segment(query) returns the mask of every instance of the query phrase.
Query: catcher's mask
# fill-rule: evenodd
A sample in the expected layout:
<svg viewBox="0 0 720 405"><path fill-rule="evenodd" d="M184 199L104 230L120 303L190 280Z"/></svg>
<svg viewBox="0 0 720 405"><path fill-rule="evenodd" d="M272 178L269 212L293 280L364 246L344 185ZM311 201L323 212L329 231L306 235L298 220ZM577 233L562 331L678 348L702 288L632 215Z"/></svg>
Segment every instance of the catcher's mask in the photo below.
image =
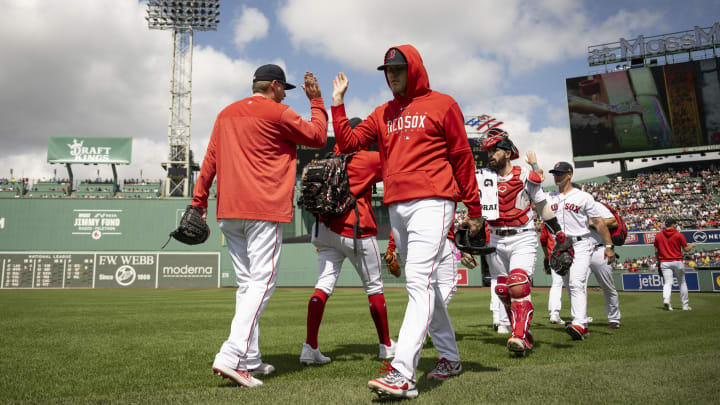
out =
<svg viewBox="0 0 720 405"><path fill-rule="evenodd" d="M511 152L510 160L518 159L520 156L517 148L509 138L507 135L492 135L485 139L481 148L481 150L486 151L492 148L503 149Z"/></svg>
<svg viewBox="0 0 720 405"><path fill-rule="evenodd" d="M483 139L481 150L486 151L494 147L495 148L511 151L511 160L518 159L520 156L517 148L509 138L509 133L500 127L504 123L486 115L482 115L478 117L479 123L477 130L482 132L481 139Z"/></svg>

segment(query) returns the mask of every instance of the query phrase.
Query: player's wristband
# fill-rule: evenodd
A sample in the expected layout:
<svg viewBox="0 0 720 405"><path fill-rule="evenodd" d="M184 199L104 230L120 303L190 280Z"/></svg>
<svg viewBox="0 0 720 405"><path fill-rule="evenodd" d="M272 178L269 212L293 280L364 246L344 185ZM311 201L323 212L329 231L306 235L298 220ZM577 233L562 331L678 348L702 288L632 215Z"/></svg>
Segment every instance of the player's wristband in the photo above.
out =
<svg viewBox="0 0 720 405"><path fill-rule="evenodd" d="M556 234L561 231L562 231L562 229L556 217L554 217L548 220L545 220L545 224L552 234Z"/></svg>
<svg viewBox="0 0 720 405"><path fill-rule="evenodd" d="M614 245L610 244L606 245L605 246L606 249L610 248L608 249L613 249L614 247Z"/></svg>
<svg viewBox="0 0 720 405"><path fill-rule="evenodd" d="M539 168L539 167L537 163L534 163L530 164L530 165L533 170L533 171L538 172Z"/></svg>

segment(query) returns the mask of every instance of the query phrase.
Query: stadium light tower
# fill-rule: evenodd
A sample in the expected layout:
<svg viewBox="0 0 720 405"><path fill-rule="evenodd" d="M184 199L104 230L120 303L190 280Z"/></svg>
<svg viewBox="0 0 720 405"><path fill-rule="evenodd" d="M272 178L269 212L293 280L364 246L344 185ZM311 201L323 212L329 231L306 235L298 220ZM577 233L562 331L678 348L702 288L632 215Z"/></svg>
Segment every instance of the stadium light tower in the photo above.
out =
<svg viewBox="0 0 720 405"><path fill-rule="evenodd" d="M172 30L174 46L172 65L170 117L168 127L168 143L169 147L168 160L164 165L166 173L165 196L190 196L192 184L192 166L190 145L191 97L192 79L192 47L194 31L202 31L217 30L219 11L219 0L195 0L189 1L149 0L147 6L146 20L150 29Z"/></svg>

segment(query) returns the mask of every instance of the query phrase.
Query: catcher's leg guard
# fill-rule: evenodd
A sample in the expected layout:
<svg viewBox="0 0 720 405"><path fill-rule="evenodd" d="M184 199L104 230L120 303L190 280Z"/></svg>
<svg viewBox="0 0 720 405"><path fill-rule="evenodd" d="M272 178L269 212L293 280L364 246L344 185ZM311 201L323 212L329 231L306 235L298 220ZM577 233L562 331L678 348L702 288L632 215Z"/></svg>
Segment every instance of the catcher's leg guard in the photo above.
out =
<svg viewBox="0 0 720 405"><path fill-rule="evenodd" d="M511 300L510 309L512 314L513 328L513 332L508 344L508 348L513 351L522 351L532 348L532 337L528 338L529 327L533 314L533 306L530 297L530 286L527 274L523 269L513 269L510 273L508 280L509 293Z"/></svg>
<svg viewBox="0 0 720 405"><path fill-rule="evenodd" d="M507 283L509 278L502 276L497 277L497 284L495 288L495 292L498 297L504 306L509 318L511 325L513 324L512 313L510 309L511 301L511 297L509 289Z"/></svg>

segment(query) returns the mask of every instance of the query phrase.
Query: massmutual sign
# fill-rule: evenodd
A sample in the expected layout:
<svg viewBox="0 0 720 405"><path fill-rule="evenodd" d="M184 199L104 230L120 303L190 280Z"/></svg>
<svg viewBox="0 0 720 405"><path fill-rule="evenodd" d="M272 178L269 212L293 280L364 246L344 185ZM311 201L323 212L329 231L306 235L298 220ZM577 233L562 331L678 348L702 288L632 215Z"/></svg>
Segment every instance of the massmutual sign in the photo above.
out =
<svg viewBox="0 0 720 405"><path fill-rule="evenodd" d="M588 50L588 65L593 66L626 61L636 58L656 57L666 55L711 49L720 46L720 23L715 22L711 27L703 28L696 26L691 30L676 33L645 37L641 35L634 39L620 38L619 42L590 46Z"/></svg>
<svg viewBox="0 0 720 405"><path fill-rule="evenodd" d="M72 163L103 164L131 164L132 138L128 137L50 137L48 147L47 163L74 164Z"/></svg>

